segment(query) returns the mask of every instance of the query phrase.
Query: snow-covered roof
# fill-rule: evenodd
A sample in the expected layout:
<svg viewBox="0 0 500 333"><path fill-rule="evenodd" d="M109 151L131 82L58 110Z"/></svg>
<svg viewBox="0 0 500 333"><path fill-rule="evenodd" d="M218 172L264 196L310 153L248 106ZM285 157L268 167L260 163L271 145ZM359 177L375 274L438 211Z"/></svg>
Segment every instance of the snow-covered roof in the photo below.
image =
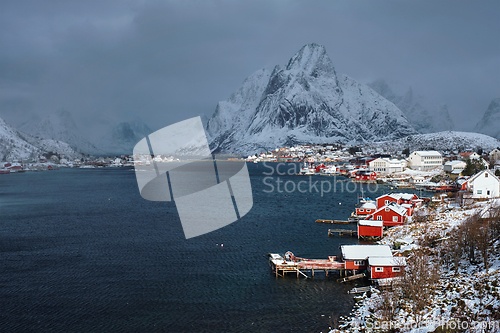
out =
<svg viewBox="0 0 500 333"><path fill-rule="evenodd" d="M415 195L410 193L400 193L400 195L401 199L406 200L412 200Z"/></svg>
<svg viewBox="0 0 500 333"><path fill-rule="evenodd" d="M418 155L427 157L430 156L437 156L441 157L442 155L437 151L415 151L414 153L418 154Z"/></svg>
<svg viewBox="0 0 500 333"><path fill-rule="evenodd" d="M344 260L364 260L370 257L383 257L392 256L391 250L389 245L342 245L341 248L342 256Z"/></svg>
<svg viewBox="0 0 500 333"><path fill-rule="evenodd" d="M360 206L360 209L375 209L377 208L376 205L375 201L369 201L364 203L362 203L364 204Z"/></svg>
<svg viewBox="0 0 500 333"><path fill-rule="evenodd" d="M465 162L460 160L452 160L454 161L449 161L444 164L445 165L450 165L450 166L458 164L465 164Z"/></svg>
<svg viewBox="0 0 500 333"><path fill-rule="evenodd" d="M358 223L359 225L366 226L383 227L383 221L379 220L359 220Z"/></svg>
<svg viewBox="0 0 500 333"><path fill-rule="evenodd" d="M371 257L373 256L368 257L368 262L369 266L406 266L406 258L402 257L395 257L391 256L381 257Z"/></svg>
<svg viewBox="0 0 500 333"><path fill-rule="evenodd" d="M385 194L381 196L380 195L377 199L387 196L388 196L396 200L402 199L405 200L412 200L412 199L414 196L414 194L408 193L388 193L390 194Z"/></svg>
<svg viewBox="0 0 500 333"><path fill-rule="evenodd" d="M394 202L390 202L389 204L382 207L377 210L373 213L368 216L371 216L383 210L385 210L385 208L389 208L391 210L395 212L399 215L404 216L402 215L406 215L407 211L404 207Z"/></svg>

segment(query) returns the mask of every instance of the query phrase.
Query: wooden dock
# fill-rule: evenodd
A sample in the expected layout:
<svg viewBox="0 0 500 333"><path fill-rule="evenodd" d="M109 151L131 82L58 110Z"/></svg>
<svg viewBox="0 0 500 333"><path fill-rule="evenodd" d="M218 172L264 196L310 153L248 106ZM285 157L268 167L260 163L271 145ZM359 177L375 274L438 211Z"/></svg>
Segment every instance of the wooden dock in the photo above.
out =
<svg viewBox="0 0 500 333"><path fill-rule="evenodd" d="M345 268L345 263L336 261L336 256L331 256L327 259L310 259L295 257L291 252L287 252L284 257L278 254L273 253L269 254L269 263L270 267L277 277L283 277L288 273L292 273L296 274L297 278L301 276L309 278L306 272L310 273L313 278L316 271L324 271L327 277L330 271L343 271Z"/></svg>
<svg viewBox="0 0 500 333"><path fill-rule="evenodd" d="M321 219L317 219L316 222L319 223L324 223L341 224L346 224L355 223L358 221L350 220L331 220Z"/></svg>
<svg viewBox="0 0 500 333"><path fill-rule="evenodd" d="M346 235L350 235L351 237L357 234L357 230L341 229L328 229L328 234L329 238L330 236L338 234L340 236Z"/></svg>
<svg viewBox="0 0 500 333"><path fill-rule="evenodd" d="M353 276L348 276L338 279L337 282L341 282L341 283L350 281L362 278L363 278L367 275L364 273L360 273L362 274L351 275Z"/></svg>
<svg viewBox="0 0 500 333"><path fill-rule="evenodd" d="M360 287L354 288L349 291L348 290L348 294L353 294L362 293L366 292L371 291L371 286L367 286L365 287Z"/></svg>

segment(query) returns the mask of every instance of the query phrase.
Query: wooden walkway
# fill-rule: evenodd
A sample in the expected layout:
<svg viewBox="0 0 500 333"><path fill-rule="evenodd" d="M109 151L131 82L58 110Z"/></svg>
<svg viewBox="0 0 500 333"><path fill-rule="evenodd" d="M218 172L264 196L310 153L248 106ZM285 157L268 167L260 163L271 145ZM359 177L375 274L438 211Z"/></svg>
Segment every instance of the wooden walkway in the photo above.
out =
<svg viewBox="0 0 500 333"><path fill-rule="evenodd" d="M367 275L364 273L360 273L362 274L351 275L353 276L348 276L338 279L337 282L346 282L351 281L357 279L363 278Z"/></svg>
<svg viewBox="0 0 500 333"><path fill-rule="evenodd" d="M334 235L338 234L339 236L348 235L353 236L357 234L357 230L341 229L328 229L328 236Z"/></svg>
<svg viewBox="0 0 500 333"><path fill-rule="evenodd" d="M358 221L350 220L331 220L321 219L317 219L316 222L319 223L323 223L340 224L346 224L355 223Z"/></svg>

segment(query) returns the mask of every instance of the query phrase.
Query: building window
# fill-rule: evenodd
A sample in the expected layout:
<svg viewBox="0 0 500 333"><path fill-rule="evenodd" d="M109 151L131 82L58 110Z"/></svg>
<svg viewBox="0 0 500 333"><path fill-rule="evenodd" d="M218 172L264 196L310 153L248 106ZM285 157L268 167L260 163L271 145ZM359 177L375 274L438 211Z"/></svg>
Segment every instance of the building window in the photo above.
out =
<svg viewBox="0 0 500 333"><path fill-rule="evenodd" d="M363 265L363 261L361 260L356 260L358 261L354 261L354 265L358 266L362 266Z"/></svg>
<svg viewBox="0 0 500 333"><path fill-rule="evenodd" d="M389 204L389 200L385 200L385 205Z"/></svg>
<svg viewBox="0 0 500 333"><path fill-rule="evenodd" d="M400 272L400 267L392 267L392 271L395 272Z"/></svg>
<svg viewBox="0 0 500 333"><path fill-rule="evenodd" d="M490 194L490 190L487 190L487 194L489 197Z"/></svg>
<svg viewBox="0 0 500 333"><path fill-rule="evenodd" d="M397 216L393 216L393 222L398 222L398 217Z"/></svg>
<svg viewBox="0 0 500 333"><path fill-rule="evenodd" d="M375 267L375 272L383 272L383 267Z"/></svg>
<svg viewBox="0 0 500 333"><path fill-rule="evenodd" d="M382 216L377 216L377 220L382 220Z"/></svg>
<svg viewBox="0 0 500 333"><path fill-rule="evenodd" d="M364 209L361 209L358 211L363 212L364 212Z"/></svg>
<svg viewBox="0 0 500 333"><path fill-rule="evenodd" d="M385 211L389 211L390 210L388 206L387 208L386 206Z"/></svg>
<svg viewBox="0 0 500 333"><path fill-rule="evenodd" d="M485 176L486 179L488 177L488 173L486 171Z"/></svg>
<svg viewBox="0 0 500 333"><path fill-rule="evenodd" d="M477 190L477 194L482 194L482 190Z"/></svg>

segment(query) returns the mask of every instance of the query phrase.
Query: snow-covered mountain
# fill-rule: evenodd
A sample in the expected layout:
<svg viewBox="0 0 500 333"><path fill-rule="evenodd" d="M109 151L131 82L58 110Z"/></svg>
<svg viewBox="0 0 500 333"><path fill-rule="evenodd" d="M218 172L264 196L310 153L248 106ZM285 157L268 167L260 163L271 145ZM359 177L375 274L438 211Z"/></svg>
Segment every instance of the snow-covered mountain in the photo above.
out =
<svg viewBox="0 0 500 333"><path fill-rule="evenodd" d="M317 44L308 44L292 57L284 69L277 65L272 72L266 69L259 70L246 79L241 87L225 101L219 102L206 127L211 149L216 152L225 152L246 154L299 143L322 143L326 142L359 143L399 138L416 133L402 112L393 104L368 87L345 75L337 74L325 48Z"/></svg>
<svg viewBox="0 0 500 333"><path fill-rule="evenodd" d="M443 132L433 133L413 135L398 140L379 142L369 143L362 146L363 151L367 153L384 152L391 153L400 152L407 148L411 151L418 150L452 151L457 150L464 151L468 149L476 151L480 148L489 151L500 146L500 141L495 138L483 134L468 132L445 131Z"/></svg>
<svg viewBox="0 0 500 333"><path fill-rule="evenodd" d="M446 104L434 105L425 101L421 96L416 96L410 86L404 95L397 95L384 79L380 79L368 84L372 89L385 98L392 102L403 112L410 123L419 133L430 133L442 131L448 131L453 130L455 126L447 108Z"/></svg>
<svg viewBox="0 0 500 333"><path fill-rule="evenodd" d="M42 138L62 141L67 143L76 151L88 154L102 154L102 152L83 135L74 121L71 113L65 110L60 110L50 114L40 121L31 121L24 124L20 127L20 130L31 135Z"/></svg>
<svg viewBox="0 0 500 333"><path fill-rule="evenodd" d="M109 128L101 133L103 133L98 139L95 144L101 150L106 154L111 155L120 155L122 154L131 155L134 147L140 140L151 133L152 131L149 126L142 122L138 117L130 121L125 121L114 125L111 123L108 124Z"/></svg>
<svg viewBox="0 0 500 333"><path fill-rule="evenodd" d="M28 161L36 161L43 153L51 152L63 155L68 158L72 159L81 157L82 155L74 151L67 143L55 140L48 139L44 139L26 134L12 127L0 118L0 161L15 161L19 160Z"/></svg>
<svg viewBox="0 0 500 333"><path fill-rule="evenodd" d="M477 124L475 128L475 131L489 135L498 139L500 139L500 98L495 98L490 103L482 118Z"/></svg>

